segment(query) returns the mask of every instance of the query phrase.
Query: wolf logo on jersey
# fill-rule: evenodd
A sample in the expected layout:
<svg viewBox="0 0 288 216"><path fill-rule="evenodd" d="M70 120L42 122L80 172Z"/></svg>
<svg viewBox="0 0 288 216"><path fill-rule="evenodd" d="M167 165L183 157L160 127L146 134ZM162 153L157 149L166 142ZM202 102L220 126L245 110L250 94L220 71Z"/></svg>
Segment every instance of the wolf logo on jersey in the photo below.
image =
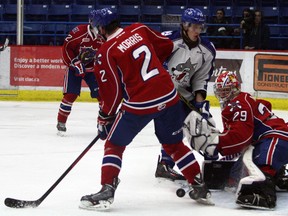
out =
<svg viewBox="0 0 288 216"><path fill-rule="evenodd" d="M197 63L193 64L191 62L190 57L185 63L181 63L176 66L176 68L174 67L172 68L172 72L171 77L174 82L177 82L179 86L186 87L190 86L189 81L190 81L190 77L189 74L194 73Z"/></svg>

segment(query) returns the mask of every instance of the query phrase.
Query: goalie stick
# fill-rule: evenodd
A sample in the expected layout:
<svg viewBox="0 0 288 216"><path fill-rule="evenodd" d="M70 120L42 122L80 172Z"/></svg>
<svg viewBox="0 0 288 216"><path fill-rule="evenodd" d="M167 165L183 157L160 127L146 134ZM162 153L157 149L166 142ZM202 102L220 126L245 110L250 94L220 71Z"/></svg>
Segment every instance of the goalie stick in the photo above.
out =
<svg viewBox="0 0 288 216"><path fill-rule="evenodd" d="M99 139L99 135L98 134L84 150L74 161L68 168L59 178L40 198L36 200L32 201L23 200L11 198L6 198L4 203L7 207L16 208L26 208L31 207L35 208L39 206L43 201L55 188L61 181L72 169L80 160L91 148L97 141Z"/></svg>
<svg viewBox="0 0 288 216"><path fill-rule="evenodd" d="M0 48L0 52L4 51L8 45L9 44L9 40L10 39L6 38L4 43Z"/></svg>

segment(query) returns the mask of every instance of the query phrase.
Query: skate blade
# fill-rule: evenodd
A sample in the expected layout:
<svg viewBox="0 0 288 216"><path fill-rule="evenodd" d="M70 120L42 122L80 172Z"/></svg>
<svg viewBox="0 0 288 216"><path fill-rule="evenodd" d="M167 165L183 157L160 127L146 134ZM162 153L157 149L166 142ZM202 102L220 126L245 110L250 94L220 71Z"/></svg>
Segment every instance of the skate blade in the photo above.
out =
<svg viewBox="0 0 288 216"><path fill-rule="evenodd" d="M98 202L100 203L97 205L92 205L91 202L87 201L81 201L79 207L81 209L95 211L105 211L110 209L110 207L111 203L108 201L103 200Z"/></svg>
<svg viewBox="0 0 288 216"><path fill-rule="evenodd" d="M276 208L269 208L265 207L257 206L246 204L241 204L235 203L238 205L244 208L253 209L268 210L272 211Z"/></svg>
<svg viewBox="0 0 288 216"><path fill-rule="evenodd" d="M66 137L67 136L66 132L62 131L57 131L57 135L61 137Z"/></svg>
<svg viewBox="0 0 288 216"><path fill-rule="evenodd" d="M199 198L201 199L197 199L196 202L204 205L211 206L215 206L215 203L209 198L207 199L203 198Z"/></svg>

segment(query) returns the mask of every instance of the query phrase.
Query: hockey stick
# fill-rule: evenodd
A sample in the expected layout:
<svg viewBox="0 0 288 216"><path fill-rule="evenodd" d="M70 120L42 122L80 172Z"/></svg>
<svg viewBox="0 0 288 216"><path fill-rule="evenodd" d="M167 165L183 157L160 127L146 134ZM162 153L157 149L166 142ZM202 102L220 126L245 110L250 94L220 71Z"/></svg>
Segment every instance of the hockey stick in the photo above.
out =
<svg viewBox="0 0 288 216"><path fill-rule="evenodd" d="M9 44L9 40L10 39L6 38L4 43L3 46L0 47L0 52L4 51L8 45Z"/></svg>
<svg viewBox="0 0 288 216"><path fill-rule="evenodd" d="M84 150L76 159L68 168L53 185L38 199L33 201L19 200L20 199L6 198L5 200L5 204L7 207L16 208L24 208L31 207L35 208L39 206L42 202L55 188L61 181L72 169L80 160L90 149L97 141L99 139L99 135L97 135L93 140Z"/></svg>

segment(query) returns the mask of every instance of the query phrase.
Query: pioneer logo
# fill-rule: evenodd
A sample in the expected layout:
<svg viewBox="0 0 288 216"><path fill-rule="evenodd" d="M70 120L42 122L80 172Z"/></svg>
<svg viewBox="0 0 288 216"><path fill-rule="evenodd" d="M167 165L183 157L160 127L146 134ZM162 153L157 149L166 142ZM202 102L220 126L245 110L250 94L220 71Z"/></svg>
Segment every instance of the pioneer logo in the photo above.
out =
<svg viewBox="0 0 288 216"><path fill-rule="evenodd" d="M255 54L254 75L254 89L257 91L265 91L284 92L288 92L288 55L257 54L256 56Z"/></svg>

